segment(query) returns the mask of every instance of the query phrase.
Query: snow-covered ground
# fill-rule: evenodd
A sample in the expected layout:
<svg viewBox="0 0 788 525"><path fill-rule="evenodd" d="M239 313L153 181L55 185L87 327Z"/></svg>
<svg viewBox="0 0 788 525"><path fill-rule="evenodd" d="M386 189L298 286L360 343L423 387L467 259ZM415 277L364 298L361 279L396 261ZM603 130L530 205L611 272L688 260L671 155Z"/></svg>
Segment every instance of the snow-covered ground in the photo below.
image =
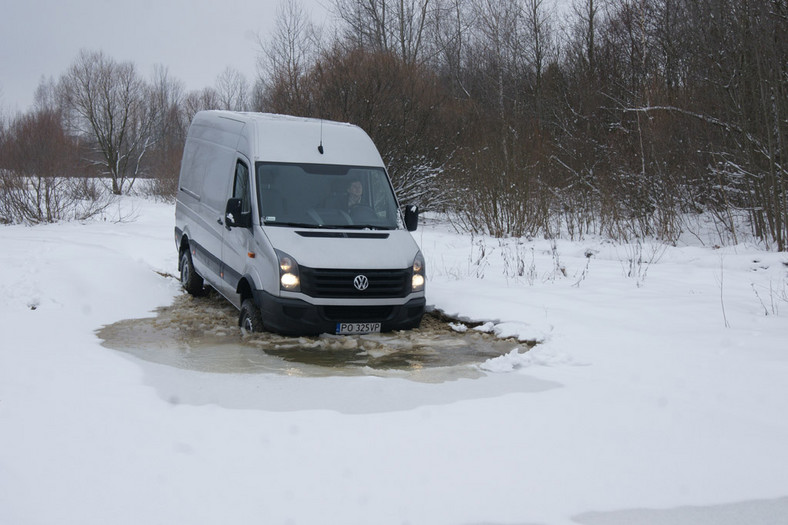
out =
<svg viewBox="0 0 788 525"><path fill-rule="evenodd" d="M96 329L122 319L146 317L181 293L177 281L159 274L177 274L172 205L128 197L119 204L128 220L116 224L112 219L34 227L0 226L0 524L431 524L785 524L788 517L788 256L747 246L726 247L619 245L596 240L584 242L499 240L454 234L446 225L426 224L415 234L428 263L428 303L450 315L487 324L496 334L543 341L528 353L514 352L481 364L482 377L431 383L408 377L304 377L281 374L214 374L152 364L101 346ZM230 398L240 395L253 401L240 408Z"/></svg>

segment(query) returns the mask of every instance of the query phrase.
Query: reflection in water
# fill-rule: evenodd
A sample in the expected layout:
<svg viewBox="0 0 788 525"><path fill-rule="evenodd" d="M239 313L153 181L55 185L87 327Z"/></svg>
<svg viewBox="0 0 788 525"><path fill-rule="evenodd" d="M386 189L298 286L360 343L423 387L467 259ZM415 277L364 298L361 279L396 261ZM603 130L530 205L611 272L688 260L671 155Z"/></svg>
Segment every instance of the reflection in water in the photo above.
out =
<svg viewBox="0 0 788 525"><path fill-rule="evenodd" d="M528 347L516 341L496 339L492 336L471 330L461 334L453 331L446 322L433 315L426 315L419 330L352 336L286 337L268 333L242 334L237 325L238 312L218 294L213 293L200 299L185 294L176 298L172 306L160 308L155 318L125 320L102 328L98 333L105 346L125 352L148 361L186 369L208 372L241 373L271 372L292 375L319 376L358 375L395 376L427 381L440 381L462 377L472 378L484 375L474 365L509 352L518 347L525 351Z"/></svg>

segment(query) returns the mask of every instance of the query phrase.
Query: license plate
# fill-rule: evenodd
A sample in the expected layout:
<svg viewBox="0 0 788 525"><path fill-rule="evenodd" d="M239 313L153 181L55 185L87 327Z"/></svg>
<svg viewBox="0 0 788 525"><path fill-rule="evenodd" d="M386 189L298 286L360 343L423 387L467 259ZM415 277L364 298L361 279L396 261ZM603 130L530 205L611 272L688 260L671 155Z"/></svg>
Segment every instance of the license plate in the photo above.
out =
<svg viewBox="0 0 788 525"><path fill-rule="evenodd" d="M365 323L337 323L336 330L336 334L341 335L375 333L379 333L381 330L381 323Z"/></svg>

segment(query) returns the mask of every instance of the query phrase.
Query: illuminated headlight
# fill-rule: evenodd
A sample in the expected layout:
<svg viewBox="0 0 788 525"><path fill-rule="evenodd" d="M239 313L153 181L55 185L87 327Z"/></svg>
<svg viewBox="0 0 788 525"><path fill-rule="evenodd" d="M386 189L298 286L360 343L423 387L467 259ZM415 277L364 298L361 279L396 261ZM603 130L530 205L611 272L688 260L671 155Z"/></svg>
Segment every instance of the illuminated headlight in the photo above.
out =
<svg viewBox="0 0 788 525"><path fill-rule="evenodd" d="M414 260L412 268L412 291L414 292L423 291L425 284L425 266L424 259L420 251L418 252Z"/></svg>
<svg viewBox="0 0 788 525"><path fill-rule="evenodd" d="M299 289L300 283L298 276L292 273L286 273L281 275L280 281L281 287L284 289L293 291Z"/></svg>
<svg viewBox="0 0 788 525"><path fill-rule="evenodd" d="M300 282L298 265L292 257L285 253L277 250L276 252L278 259L279 269L280 289L288 291L300 291Z"/></svg>

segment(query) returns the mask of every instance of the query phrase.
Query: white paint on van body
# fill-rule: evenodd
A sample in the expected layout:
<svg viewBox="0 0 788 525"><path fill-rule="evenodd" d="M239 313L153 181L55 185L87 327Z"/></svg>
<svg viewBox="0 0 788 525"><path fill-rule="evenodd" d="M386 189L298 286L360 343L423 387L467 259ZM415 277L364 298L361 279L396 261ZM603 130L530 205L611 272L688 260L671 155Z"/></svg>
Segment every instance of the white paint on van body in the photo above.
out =
<svg viewBox="0 0 788 525"><path fill-rule="evenodd" d="M195 271L238 308L242 298L224 274L222 268L250 281L252 287L277 297L300 299L310 304L355 305L403 305L413 298L425 297L423 290L401 298L315 298L296 292L280 291L277 250L287 253L301 266L326 269L410 269L418 252L418 247L411 235L398 219L398 229L373 232L384 238L350 238L301 236L299 230L324 231L308 228L264 224L260 216L255 168L258 162L332 165L385 168L382 158L367 134L355 125L280 115L215 111L204 111L196 114L190 127L184 150L176 209L176 233L204 251L202 257L194 257ZM252 228L227 228L224 223L225 206L232 193L236 165L239 160L247 164L251 174ZM246 253L253 253L255 257L242 257ZM358 229L346 231L358 234ZM292 200L299 196L287 195Z"/></svg>

